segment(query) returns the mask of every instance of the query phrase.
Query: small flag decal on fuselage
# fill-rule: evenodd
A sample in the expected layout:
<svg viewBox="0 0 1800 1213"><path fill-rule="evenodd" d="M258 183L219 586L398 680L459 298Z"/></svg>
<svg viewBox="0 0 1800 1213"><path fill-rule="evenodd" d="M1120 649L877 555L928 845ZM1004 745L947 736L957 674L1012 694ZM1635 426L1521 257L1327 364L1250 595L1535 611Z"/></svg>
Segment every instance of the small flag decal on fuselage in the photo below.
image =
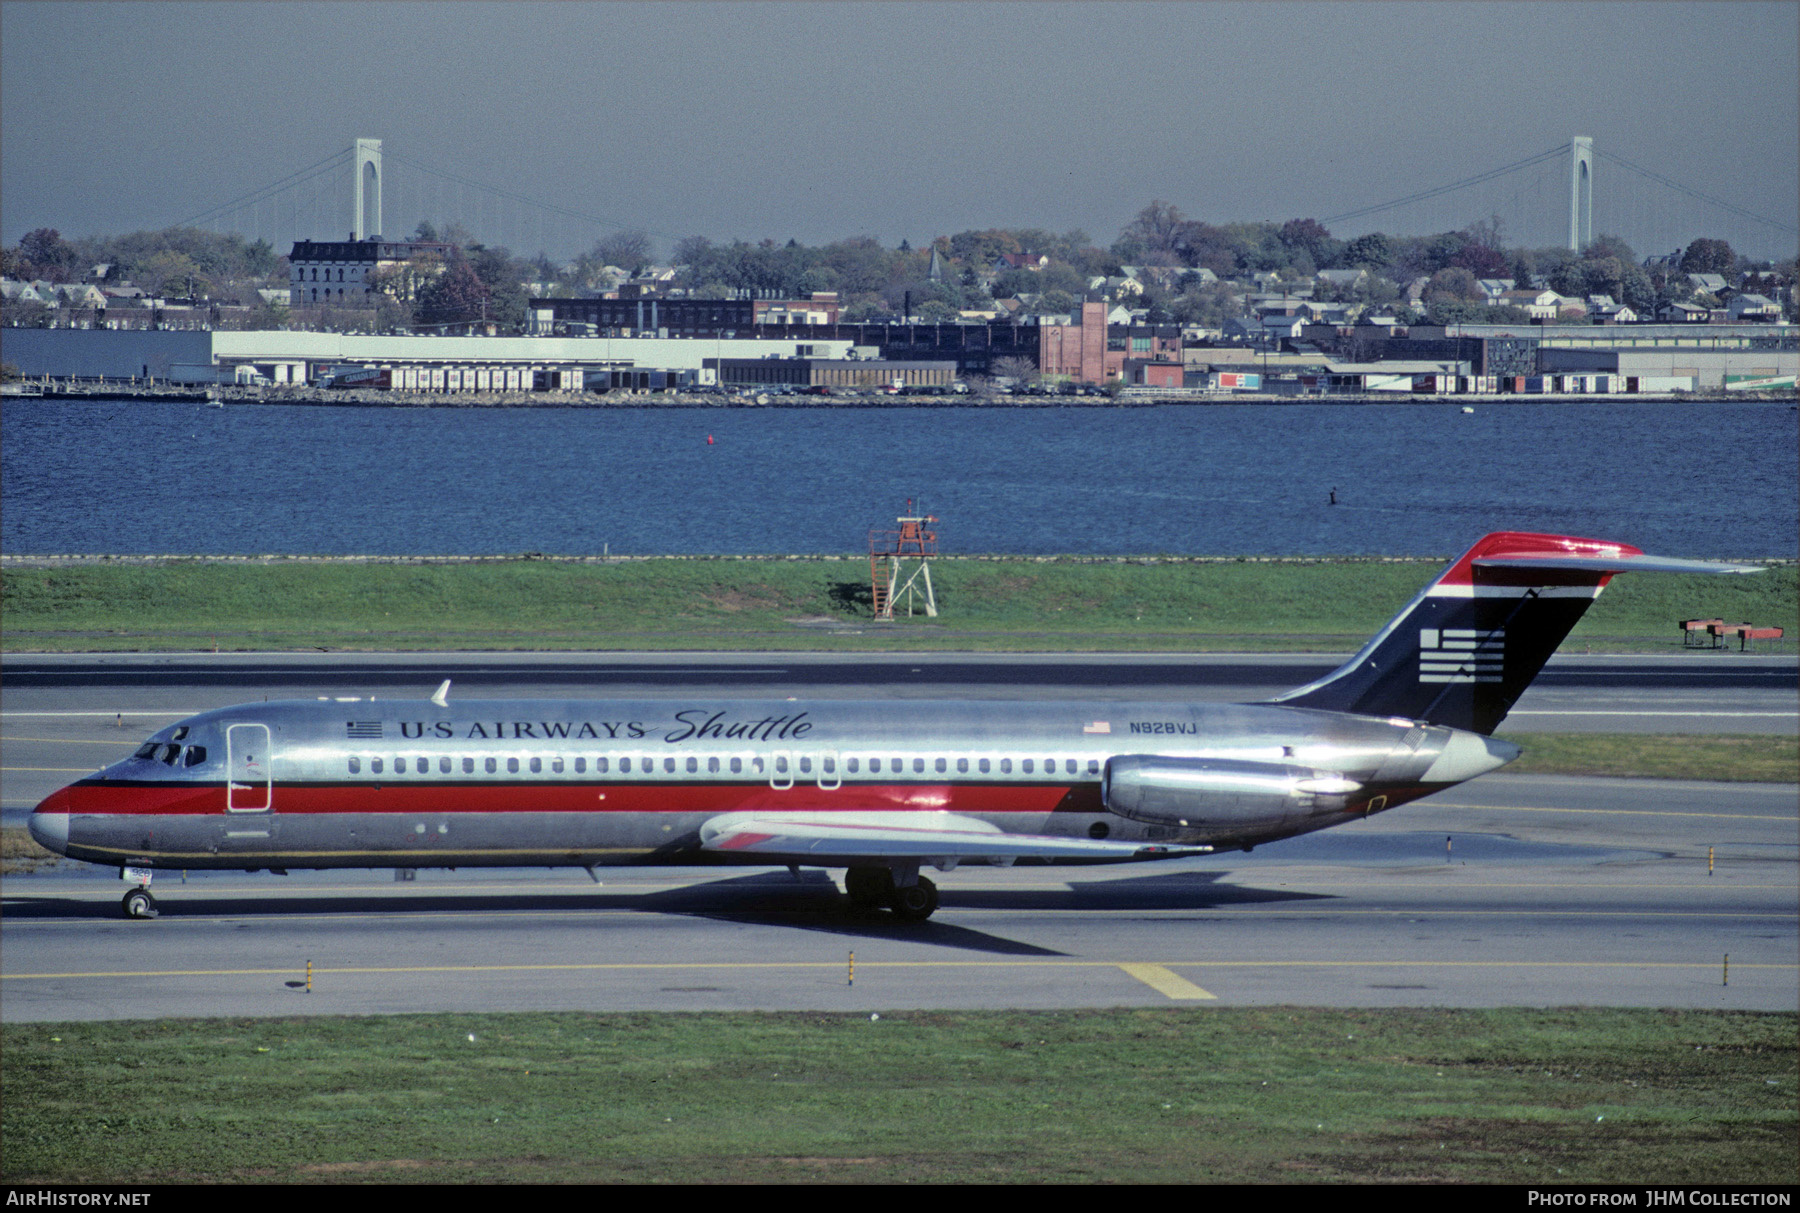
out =
<svg viewBox="0 0 1800 1213"><path fill-rule="evenodd" d="M347 738L352 739L380 739L383 735L382 721L362 722L353 721L347 723Z"/></svg>
<svg viewBox="0 0 1800 1213"><path fill-rule="evenodd" d="M1488 632L1469 629L1420 629L1419 678L1420 683L1470 683L1502 681L1504 664L1504 628Z"/></svg>
<svg viewBox="0 0 1800 1213"><path fill-rule="evenodd" d="M1084 726L1083 729L1083 734L1110 734L1111 730L1109 721L1095 721Z"/></svg>

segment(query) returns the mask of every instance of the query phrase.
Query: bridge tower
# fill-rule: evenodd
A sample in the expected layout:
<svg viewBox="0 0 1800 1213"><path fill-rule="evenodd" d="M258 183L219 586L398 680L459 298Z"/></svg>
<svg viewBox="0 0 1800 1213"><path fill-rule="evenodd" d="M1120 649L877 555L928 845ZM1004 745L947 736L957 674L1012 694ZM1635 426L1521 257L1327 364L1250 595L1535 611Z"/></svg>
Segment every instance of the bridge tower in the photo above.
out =
<svg viewBox="0 0 1800 1213"><path fill-rule="evenodd" d="M1593 241L1592 217L1592 173L1593 157L1591 137L1573 137L1571 143L1571 178L1569 250L1579 252Z"/></svg>
<svg viewBox="0 0 1800 1213"><path fill-rule="evenodd" d="M937 522L936 517L919 514L908 499L907 514L896 518L898 530L872 528L869 534L870 543L872 602L875 619L894 620L897 600L905 596L908 616L913 614L916 601L928 617L936 617L938 613L929 572L930 559L937 554L937 532L926 528ZM901 579L909 564L914 564L911 572Z"/></svg>
<svg viewBox="0 0 1800 1213"><path fill-rule="evenodd" d="M360 241L368 236L382 234L382 207L381 192L382 170L382 140L359 138L353 144L354 166L352 239Z"/></svg>

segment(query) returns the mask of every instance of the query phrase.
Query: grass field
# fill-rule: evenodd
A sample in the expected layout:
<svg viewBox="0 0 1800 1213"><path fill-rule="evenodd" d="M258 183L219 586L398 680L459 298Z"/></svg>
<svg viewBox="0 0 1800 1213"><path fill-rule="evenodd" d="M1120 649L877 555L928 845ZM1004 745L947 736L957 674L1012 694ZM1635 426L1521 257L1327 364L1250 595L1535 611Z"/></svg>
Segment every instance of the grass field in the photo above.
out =
<svg viewBox="0 0 1800 1213"><path fill-rule="evenodd" d="M1782 783L1800 782L1800 739L1793 735L1682 735L1512 732L1503 727L1496 736L1524 747L1524 755L1504 769L1507 774L1542 774Z"/></svg>
<svg viewBox="0 0 1800 1213"><path fill-rule="evenodd" d="M529 559L436 563L176 561L7 568L0 576L0 645L5 651L342 650L733 650L738 649L1088 651L1341 650L1356 648L1442 567L1436 560L1237 561L941 558L932 567L941 615L878 623L872 620L866 559L663 558L600 563ZM1716 617L1787 628L1789 652L1800 620L1800 580L1791 561L1749 577L1646 576L1618 578L1565 642L1565 651L1659 651L1679 649L1678 619Z"/></svg>
<svg viewBox="0 0 1800 1213"><path fill-rule="evenodd" d="M1797 1159L1795 1015L1644 1010L1331 1010L1283 1008L864 1014L542 1014L23 1024L4 1026L3 1178L9 1182L1181 1182L1792 1183Z"/></svg>

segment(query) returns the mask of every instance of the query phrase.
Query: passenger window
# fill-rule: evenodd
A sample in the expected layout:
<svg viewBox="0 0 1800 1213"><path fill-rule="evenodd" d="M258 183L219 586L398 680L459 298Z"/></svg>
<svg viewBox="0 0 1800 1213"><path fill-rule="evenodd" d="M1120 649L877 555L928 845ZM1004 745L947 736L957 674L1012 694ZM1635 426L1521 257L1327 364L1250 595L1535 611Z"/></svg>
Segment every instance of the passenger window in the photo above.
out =
<svg viewBox="0 0 1800 1213"><path fill-rule="evenodd" d="M664 769L665 773L674 773L676 769L676 760L672 757L666 757L664 761Z"/></svg>
<svg viewBox="0 0 1800 1213"><path fill-rule="evenodd" d="M1027 758L1022 760L1021 765L1021 773L1026 774L1031 774L1034 770L1034 759Z"/></svg>
<svg viewBox="0 0 1800 1213"><path fill-rule="evenodd" d="M831 774L836 772L836 762L834 757L827 755L822 760L822 768L825 773Z"/></svg>
<svg viewBox="0 0 1800 1213"><path fill-rule="evenodd" d="M452 770L452 762L449 757L444 756L439 758L439 772L442 774L450 774Z"/></svg>
<svg viewBox="0 0 1800 1213"><path fill-rule="evenodd" d="M378 775L383 773L383 759L379 757L373 757L370 764L371 773Z"/></svg>
<svg viewBox="0 0 1800 1213"><path fill-rule="evenodd" d="M935 760L935 768L936 772L941 774L947 772L947 759L940 757Z"/></svg>
<svg viewBox="0 0 1800 1213"><path fill-rule="evenodd" d="M348 758L348 770L350 774L359 774L361 770L361 762L359 757L352 756Z"/></svg>
<svg viewBox="0 0 1800 1213"><path fill-rule="evenodd" d="M609 769L609 758L602 756L595 759L595 772L602 774L607 773Z"/></svg>
<svg viewBox="0 0 1800 1213"><path fill-rule="evenodd" d="M1099 773L1099 763L1097 759L1089 759L1087 763L1087 774L1094 775Z"/></svg>
<svg viewBox="0 0 1800 1213"><path fill-rule="evenodd" d="M586 758L578 756L574 761L574 771L578 774L585 773L586 769Z"/></svg>
<svg viewBox="0 0 1800 1213"><path fill-rule="evenodd" d="M507 760L507 767L508 773L517 774L520 769L519 759L515 757L509 757Z"/></svg>
<svg viewBox="0 0 1800 1213"><path fill-rule="evenodd" d="M751 759L751 766L752 772L760 776L765 772L765 760L760 756L756 756Z"/></svg>
<svg viewBox="0 0 1800 1213"><path fill-rule="evenodd" d="M709 773L718 773L721 768L720 759L715 756L709 758L708 763L708 769Z"/></svg>
<svg viewBox="0 0 1800 1213"><path fill-rule="evenodd" d="M632 769L632 759L628 756L620 758L619 769L621 773L630 773Z"/></svg>
<svg viewBox="0 0 1800 1213"><path fill-rule="evenodd" d="M495 757L490 756L485 759L485 772L489 774L493 774L497 773L497 761Z"/></svg>
<svg viewBox="0 0 1800 1213"><path fill-rule="evenodd" d="M882 769L882 763L880 757L872 757L869 762L869 768L871 773L880 773Z"/></svg>
<svg viewBox="0 0 1800 1213"><path fill-rule="evenodd" d="M1065 772L1072 775L1079 773L1079 764L1077 760L1071 758L1065 761Z"/></svg>
<svg viewBox="0 0 1800 1213"><path fill-rule="evenodd" d="M404 756L395 758L394 770L396 774L404 774L407 769L406 760Z"/></svg>
<svg viewBox="0 0 1800 1213"><path fill-rule="evenodd" d="M787 757L784 755L778 755L775 759L775 771L779 774L783 774L787 772L789 766Z"/></svg>
<svg viewBox="0 0 1800 1213"><path fill-rule="evenodd" d="M475 767L475 763L472 757L465 756L462 760L462 769L463 773L468 774L474 773Z"/></svg>
<svg viewBox="0 0 1800 1213"><path fill-rule="evenodd" d="M990 773L990 760L987 758L982 758L978 760L978 768L980 773L985 774Z"/></svg>
<svg viewBox="0 0 1800 1213"><path fill-rule="evenodd" d="M737 774L742 772L742 758L733 756L730 760L730 773Z"/></svg>
<svg viewBox="0 0 1800 1213"><path fill-rule="evenodd" d="M798 759L799 770L803 773L811 773L812 767L812 761L810 756L803 756Z"/></svg>
<svg viewBox="0 0 1800 1213"><path fill-rule="evenodd" d="M542 769L542 760L538 757L531 757L529 764L529 768L532 773L541 773Z"/></svg>
<svg viewBox="0 0 1800 1213"><path fill-rule="evenodd" d="M923 773L925 764L923 758L915 757L913 761L913 769L914 773Z"/></svg>
<svg viewBox="0 0 1800 1213"><path fill-rule="evenodd" d="M564 770L564 759L560 756L552 759L551 768L553 773L561 774Z"/></svg>
<svg viewBox="0 0 1800 1213"><path fill-rule="evenodd" d="M1000 771L1004 774L1010 774L1012 771L1012 760L1009 758L1004 758L1000 760Z"/></svg>
<svg viewBox="0 0 1800 1213"><path fill-rule="evenodd" d="M969 770L969 761L966 757L957 759L957 769L959 773L967 773Z"/></svg>
<svg viewBox="0 0 1800 1213"><path fill-rule="evenodd" d="M686 760L686 769L688 773L698 773L698 759L693 756L689 756Z"/></svg>

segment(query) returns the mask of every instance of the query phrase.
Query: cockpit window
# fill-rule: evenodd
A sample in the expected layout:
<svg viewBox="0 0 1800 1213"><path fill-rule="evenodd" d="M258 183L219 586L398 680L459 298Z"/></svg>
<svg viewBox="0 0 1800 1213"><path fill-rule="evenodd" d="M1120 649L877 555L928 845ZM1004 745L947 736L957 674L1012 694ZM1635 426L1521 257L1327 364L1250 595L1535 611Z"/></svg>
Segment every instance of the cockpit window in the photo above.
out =
<svg viewBox="0 0 1800 1213"><path fill-rule="evenodd" d="M189 733L189 728L185 726L177 728L171 736L171 740L179 742L185 740Z"/></svg>
<svg viewBox="0 0 1800 1213"><path fill-rule="evenodd" d="M184 764L189 767L200 765L206 763L207 753L206 747L198 745L192 745L187 747Z"/></svg>
<svg viewBox="0 0 1800 1213"><path fill-rule="evenodd" d="M164 747L163 752L160 756L161 761L170 766L175 765L182 746L171 743Z"/></svg>
<svg viewBox="0 0 1800 1213"><path fill-rule="evenodd" d="M153 742L147 742L134 753L133 757L137 759L153 759L159 747L159 743Z"/></svg>

